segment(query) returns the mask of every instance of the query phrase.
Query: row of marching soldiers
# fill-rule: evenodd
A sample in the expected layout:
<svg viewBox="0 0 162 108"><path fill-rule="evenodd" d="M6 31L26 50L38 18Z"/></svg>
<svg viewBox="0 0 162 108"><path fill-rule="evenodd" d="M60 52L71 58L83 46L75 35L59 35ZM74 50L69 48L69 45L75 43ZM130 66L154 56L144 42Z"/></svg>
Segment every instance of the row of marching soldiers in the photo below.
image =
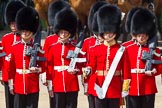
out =
<svg viewBox="0 0 162 108"><path fill-rule="evenodd" d="M40 25L39 16L37 12L34 8L26 6L19 0L9 2L5 11L5 19L12 31L2 37L2 52L6 53L6 57L1 57L2 75L1 82L4 86L5 90L6 108L38 108L39 92L39 74L44 85L46 85L49 93L50 104L50 108L77 108L79 87L78 80L78 75L83 75L83 82L84 90L89 102L89 108L120 108L122 98L125 98L127 108L154 108L155 99L155 95L157 92L155 81L155 76L160 75L162 71L160 62L153 64L152 61L160 61L161 57L160 50L156 46L150 47L150 41L157 36L157 24L155 15L150 11L141 7L133 8L127 15L125 26L127 31L132 38L130 41L120 44L117 41L121 33L121 11L117 6L109 4L106 2L100 1L93 4L90 10L88 20L88 26L93 35L84 40L81 51L80 48L74 38L76 34L78 18L67 2L63 1L57 1L50 4L48 13L49 23L54 33L45 39L45 43L43 49L46 53L42 54L40 50L32 50L37 55L27 54L28 49L35 47L35 40L38 40L37 37ZM32 56L37 57L45 57L47 61L37 61L36 65L30 66L30 62ZM145 52L145 59L143 56L143 52ZM157 43L154 39L152 43ZM82 53L78 54L78 49Z"/></svg>

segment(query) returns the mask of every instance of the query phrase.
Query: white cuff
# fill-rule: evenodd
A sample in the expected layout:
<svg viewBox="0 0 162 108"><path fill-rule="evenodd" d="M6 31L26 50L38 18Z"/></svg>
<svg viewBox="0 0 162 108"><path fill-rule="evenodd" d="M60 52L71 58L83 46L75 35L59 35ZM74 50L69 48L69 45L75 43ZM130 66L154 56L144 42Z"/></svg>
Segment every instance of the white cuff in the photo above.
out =
<svg viewBox="0 0 162 108"><path fill-rule="evenodd" d="M52 80L47 80L47 87L48 91L52 91Z"/></svg>
<svg viewBox="0 0 162 108"><path fill-rule="evenodd" d="M40 78L42 83L46 83L46 72L44 72L40 74Z"/></svg>
<svg viewBox="0 0 162 108"><path fill-rule="evenodd" d="M84 83L84 93L87 93L88 91L88 83Z"/></svg>
<svg viewBox="0 0 162 108"><path fill-rule="evenodd" d="M0 80L2 80L2 71L0 71Z"/></svg>
<svg viewBox="0 0 162 108"><path fill-rule="evenodd" d="M13 90L14 89L13 86L13 79L9 79L8 82L9 90Z"/></svg>

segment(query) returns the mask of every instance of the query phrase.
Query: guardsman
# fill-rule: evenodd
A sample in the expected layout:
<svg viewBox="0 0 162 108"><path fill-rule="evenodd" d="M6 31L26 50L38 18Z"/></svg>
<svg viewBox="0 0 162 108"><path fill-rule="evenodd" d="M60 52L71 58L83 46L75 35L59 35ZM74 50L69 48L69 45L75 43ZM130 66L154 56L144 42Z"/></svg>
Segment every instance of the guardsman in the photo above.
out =
<svg viewBox="0 0 162 108"><path fill-rule="evenodd" d="M93 34L94 35L90 37L86 39L85 39L83 44L82 51L86 53L85 55L87 60L87 65L89 61L90 51L91 50L97 45L101 45L99 44L103 43L103 38L99 35L98 31L97 18L97 14L96 14L99 8L104 5L108 3L103 1L99 1L97 2L93 5L92 6L89 13L88 20L88 25L89 29ZM91 74L89 73L84 72L86 68L84 69L83 69L84 85L83 83L84 89L85 95L86 93L88 97L89 107L90 108L95 108L95 98L92 94L92 90L93 91L95 92L93 88L95 87L92 85L88 85L89 79L88 75L85 74ZM89 88L89 93L88 91Z"/></svg>
<svg viewBox="0 0 162 108"><path fill-rule="evenodd" d="M127 47L128 47L133 44L136 44L136 36L133 35L130 30L131 30L131 23L132 17L136 11L140 10L142 8L140 7L134 7L136 8L132 8L127 14L125 24L125 29L128 34L128 36L132 37L130 38L132 39L126 42L122 43L122 46ZM127 95L125 98L126 102L126 106L128 106Z"/></svg>
<svg viewBox="0 0 162 108"><path fill-rule="evenodd" d="M70 6L67 2L63 1L56 1L52 2L49 6L48 11L48 20L50 27L51 31L50 29L49 31L51 34L45 39L44 48L43 48L45 52L45 57L47 57L49 49L51 45L56 43L58 42L58 38L59 38L57 34L53 33L53 25L56 13L60 11L62 9L66 7L70 7ZM50 108L54 108L55 106L55 104L54 97L50 97ZM43 83L46 83L46 75L42 74L41 76Z"/></svg>
<svg viewBox="0 0 162 108"><path fill-rule="evenodd" d="M94 78L94 82L91 84L95 85L94 88L96 92L96 95L92 94L95 96L95 102L96 108L119 108L120 106L120 99L122 95L126 95L128 94L128 90L129 84L131 78L130 73L130 68L129 61L127 57L128 56L127 51L125 48L120 46L117 42L117 40L120 34L121 14L120 10L117 6L113 5L105 5L98 9L97 16L99 32L104 39L104 43L95 47L92 52L90 56L89 62L87 66L90 67L92 73L90 78ZM118 53L121 52L123 53Z"/></svg>
<svg viewBox="0 0 162 108"><path fill-rule="evenodd" d="M127 14L125 24L125 29L129 36L131 36L131 40L130 40L126 42L122 43L122 45L126 47L132 44L135 44L136 42L136 37L132 35L134 34L131 34L130 30L131 28L131 23L132 17L137 10L141 9L141 7L134 7L136 8L132 8Z"/></svg>
<svg viewBox="0 0 162 108"><path fill-rule="evenodd" d="M75 47L69 40L69 39L74 37L76 33L77 25L77 17L73 10L72 10L69 8L65 8L58 12L55 17L54 27L54 31L58 36L60 41L55 44L53 44L49 50L47 58L47 64L48 68L47 75L48 89L50 97L51 96L55 95L54 96L56 103L55 108L67 108L65 107L72 108L77 108L78 91L79 91L78 77L77 75L79 74L78 71L81 72L81 67L79 68L80 65L78 65L74 66L74 69L68 70L69 65L71 61L71 60L67 58L67 57L69 50L73 50L72 51L76 48Z"/></svg>
<svg viewBox="0 0 162 108"><path fill-rule="evenodd" d="M6 22L9 26L11 30L11 33L9 33L3 36L2 38L2 42L3 52L7 53L6 54L6 56L3 62L2 71L2 83L4 84L5 90L6 106L6 108L13 108L14 97L11 93L10 95L8 84L8 75L10 74L7 68L8 66L8 62L10 59L10 54L9 56L11 46L17 42L18 41L20 41L20 35L17 30L15 22L15 18L17 13L21 8L25 6L22 1L16 0L18 1L14 1L8 2L8 3L5 10L5 20Z"/></svg>
<svg viewBox="0 0 162 108"><path fill-rule="evenodd" d="M9 78L9 83L10 93L15 95L14 98L14 108L38 108L39 92L39 75L40 73L45 71L44 67L44 63L39 61L36 62L36 66L29 67L31 56L27 55L27 52L29 47L33 47L33 41L32 37L37 31L40 23L39 18L39 16L37 12L34 8L30 7L25 7L18 11L18 12L16 16L16 24L17 28L20 32L21 37L21 41L18 42L13 45L12 46L10 55L11 55L10 61L9 64L9 73L10 71ZM43 55L38 52L38 55L43 57L45 55Z"/></svg>
<svg viewBox="0 0 162 108"><path fill-rule="evenodd" d="M153 52L151 53L153 54L149 53L151 51L150 42L155 36L157 36L157 24L155 15L150 11L146 9L140 9L135 12L132 18L131 25L131 33L135 36L136 36L137 43L129 46L128 49L128 56L130 61L131 69L131 74L132 78L131 82L130 87L128 98L128 108L154 108L155 96L156 92L157 94L157 89L156 85L155 76L160 74L161 72L161 65L148 65L146 60L142 60L145 58L143 58L144 52L149 54L149 55L153 57L150 59L159 60L160 60L160 51L159 49L155 47ZM152 66L152 68L148 70L146 69L151 68L147 66ZM154 43L156 41L155 39Z"/></svg>

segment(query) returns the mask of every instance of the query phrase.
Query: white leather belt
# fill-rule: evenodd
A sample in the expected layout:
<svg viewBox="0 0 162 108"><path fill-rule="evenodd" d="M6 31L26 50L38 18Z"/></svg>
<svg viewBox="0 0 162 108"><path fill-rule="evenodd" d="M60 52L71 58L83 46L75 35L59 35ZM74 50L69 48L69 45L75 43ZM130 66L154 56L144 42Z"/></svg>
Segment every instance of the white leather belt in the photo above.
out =
<svg viewBox="0 0 162 108"><path fill-rule="evenodd" d="M33 72L29 72L31 71L27 69L16 69L16 72L20 74L26 74L31 73Z"/></svg>
<svg viewBox="0 0 162 108"><path fill-rule="evenodd" d="M67 65L63 66L54 66L54 70L58 70L56 71L60 72L68 69L69 66L65 66Z"/></svg>
<svg viewBox="0 0 162 108"><path fill-rule="evenodd" d="M131 73L145 73L145 69L131 69Z"/></svg>

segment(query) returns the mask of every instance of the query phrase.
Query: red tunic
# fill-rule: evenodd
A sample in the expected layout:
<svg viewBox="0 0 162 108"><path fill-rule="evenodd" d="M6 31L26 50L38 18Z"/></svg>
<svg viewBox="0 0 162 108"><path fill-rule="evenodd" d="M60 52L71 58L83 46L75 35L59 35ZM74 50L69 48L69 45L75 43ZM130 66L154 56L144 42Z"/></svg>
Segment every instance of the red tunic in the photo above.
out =
<svg viewBox="0 0 162 108"><path fill-rule="evenodd" d="M53 34L49 36L45 39L45 41L43 49L45 52L44 56L46 57L44 58L47 58L48 52L51 45L58 42L58 35L54 34ZM46 67L45 73L46 71L47 73L47 61L45 65ZM46 73L46 75L47 75L47 74Z"/></svg>
<svg viewBox="0 0 162 108"><path fill-rule="evenodd" d="M122 46L129 47L127 46L137 43L135 42L132 40L122 43Z"/></svg>
<svg viewBox="0 0 162 108"><path fill-rule="evenodd" d="M97 71L100 70L102 71L106 70L107 67L110 68L112 62L117 52L117 51L120 47L120 45L119 44L115 44L109 47L110 48L109 53L109 55L107 55L108 53L108 46L106 46L103 44L100 45L95 47L93 51L94 52L89 54L91 54L90 58L89 65L92 69L94 74L91 76L97 85L98 84L101 88L106 76L101 74L99 75ZM111 82L109 86L106 94L106 98L119 98L121 97L122 87L122 79L129 79L131 78L130 71L129 61L128 58L127 50L126 48L121 59L119 62L118 66L117 64L116 72L118 72L118 75L114 75ZM93 92L92 95L96 96L96 93ZM92 91L87 91L90 92ZM109 63L109 67L108 65ZM94 89L93 91L95 91Z"/></svg>
<svg viewBox="0 0 162 108"><path fill-rule="evenodd" d="M55 44L50 48L47 59L48 59L47 66L48 64L47 79L48 80L52 80L52 83L54 87L53 86L53 91L56 92L66 92L79 91L79 88L78 79L77 75L71 74L67 72L69 71L65 70L67 69L60 71L57 69L54 68L64 66L69 66L71 59L66 58L69 50L74 50L75 48L75 46L70 43L68 43L64 44L59 42ZM78 66L78 65L79 64L75 65Z"/></svg>
<svg viewBox="0 0 162 108"><path fill-rule="evenodd" d="M10 67L10 71L8 72L10 72L9 77L12 81L13 78L14 84L14 92L20 94L27 94L39 92L39 73L32 73L29 70L30 56L28 56L25 54L26 50L27 47L32 46L32 43L30 44L25 45L25 44L20 41L17 44L13 45L11 53ZM38 67L40 67L42 68L42 72L44 72L45 68L44 70L44 62L37 62ZM24 68L28 70L24 74L22 70L25 69ZM44 55L40 54L38 55L44 57L42 56ZM27 73L29 72L31 73Z"/></svg>
<svg viewBox="0 0 162 108"><path fill-rule="evenodd" d="M149 49L147 45L143 46L140 47L139 45L135 44L133 45L132 45L128 47L128 51L131 68L131 74L132 77L130 87L129 95L136 96L143 95L147 95L156 93L157 91L155 79L155 75L156 75L160 74L161 70L161 65L152 65L154 66L152 67L157 69L157 74L156 74L152 76L148 76L144 74L146 73L136 73L132 71L132 69L145 69L145 66L146 62L141 59L142 57L142 51L147 51L148 53ZM153 58L159 60L160 60L160 57L158 57L154 55ZM156 52L160 54L160 50L158 49L156 49Z"/></svg>
<svg viewBox="0 0 162 108"><path fill-rule="evenodd" d="M86 52L86 56L85 54L87 62L86 61L87 65L89 61L90 52L92 52L94 46L95 47L97 45L97 41L96 37L92 36L84 40L83 46L82 47L82 51L85 52ZM88 78L84 79L84 83L87 84L88 84L88 90L89 90L88 94L91 94L95 92L94 89L94 87L93 83L94 79L92 78L89 77L91 76L87 77Z"/></svg>
<svg viewBox="0 0 162 108"><path fill-rule="evenodd" d="M84 52L86 52L86 56L87 62L88 64L89 58L89 53L91 49L91 47L95 46L96 45L96 41L97 41L95 37L93 36L90 37L84 40L82 48L83 53Z"/></svg>
<svg viewBox="0 0 162 108"><path fill-rule="evenodd" d="M44 46L43 50L45 51L45 57L47 54L49 49L49 45L50 46L55 43L58 42L58 36L55 34L48 36L45 40Z"/></svg>
<svg viewBox="0 0 162 108"><path fill-rule="evenodd" d="M10 51L12 45L16 43L14 42L20 41L20 36L17 32L15 35L12 31L11 33L9 33L3 36L2 39L3 52L5 52L7 56L5 58L2 69L2 80L6 82L8 81L8 73L9 75L8 71L7 66L8 68L7 64L8 66L8 61L10 57L8 54L10 54L11 49Z"/></svg>

